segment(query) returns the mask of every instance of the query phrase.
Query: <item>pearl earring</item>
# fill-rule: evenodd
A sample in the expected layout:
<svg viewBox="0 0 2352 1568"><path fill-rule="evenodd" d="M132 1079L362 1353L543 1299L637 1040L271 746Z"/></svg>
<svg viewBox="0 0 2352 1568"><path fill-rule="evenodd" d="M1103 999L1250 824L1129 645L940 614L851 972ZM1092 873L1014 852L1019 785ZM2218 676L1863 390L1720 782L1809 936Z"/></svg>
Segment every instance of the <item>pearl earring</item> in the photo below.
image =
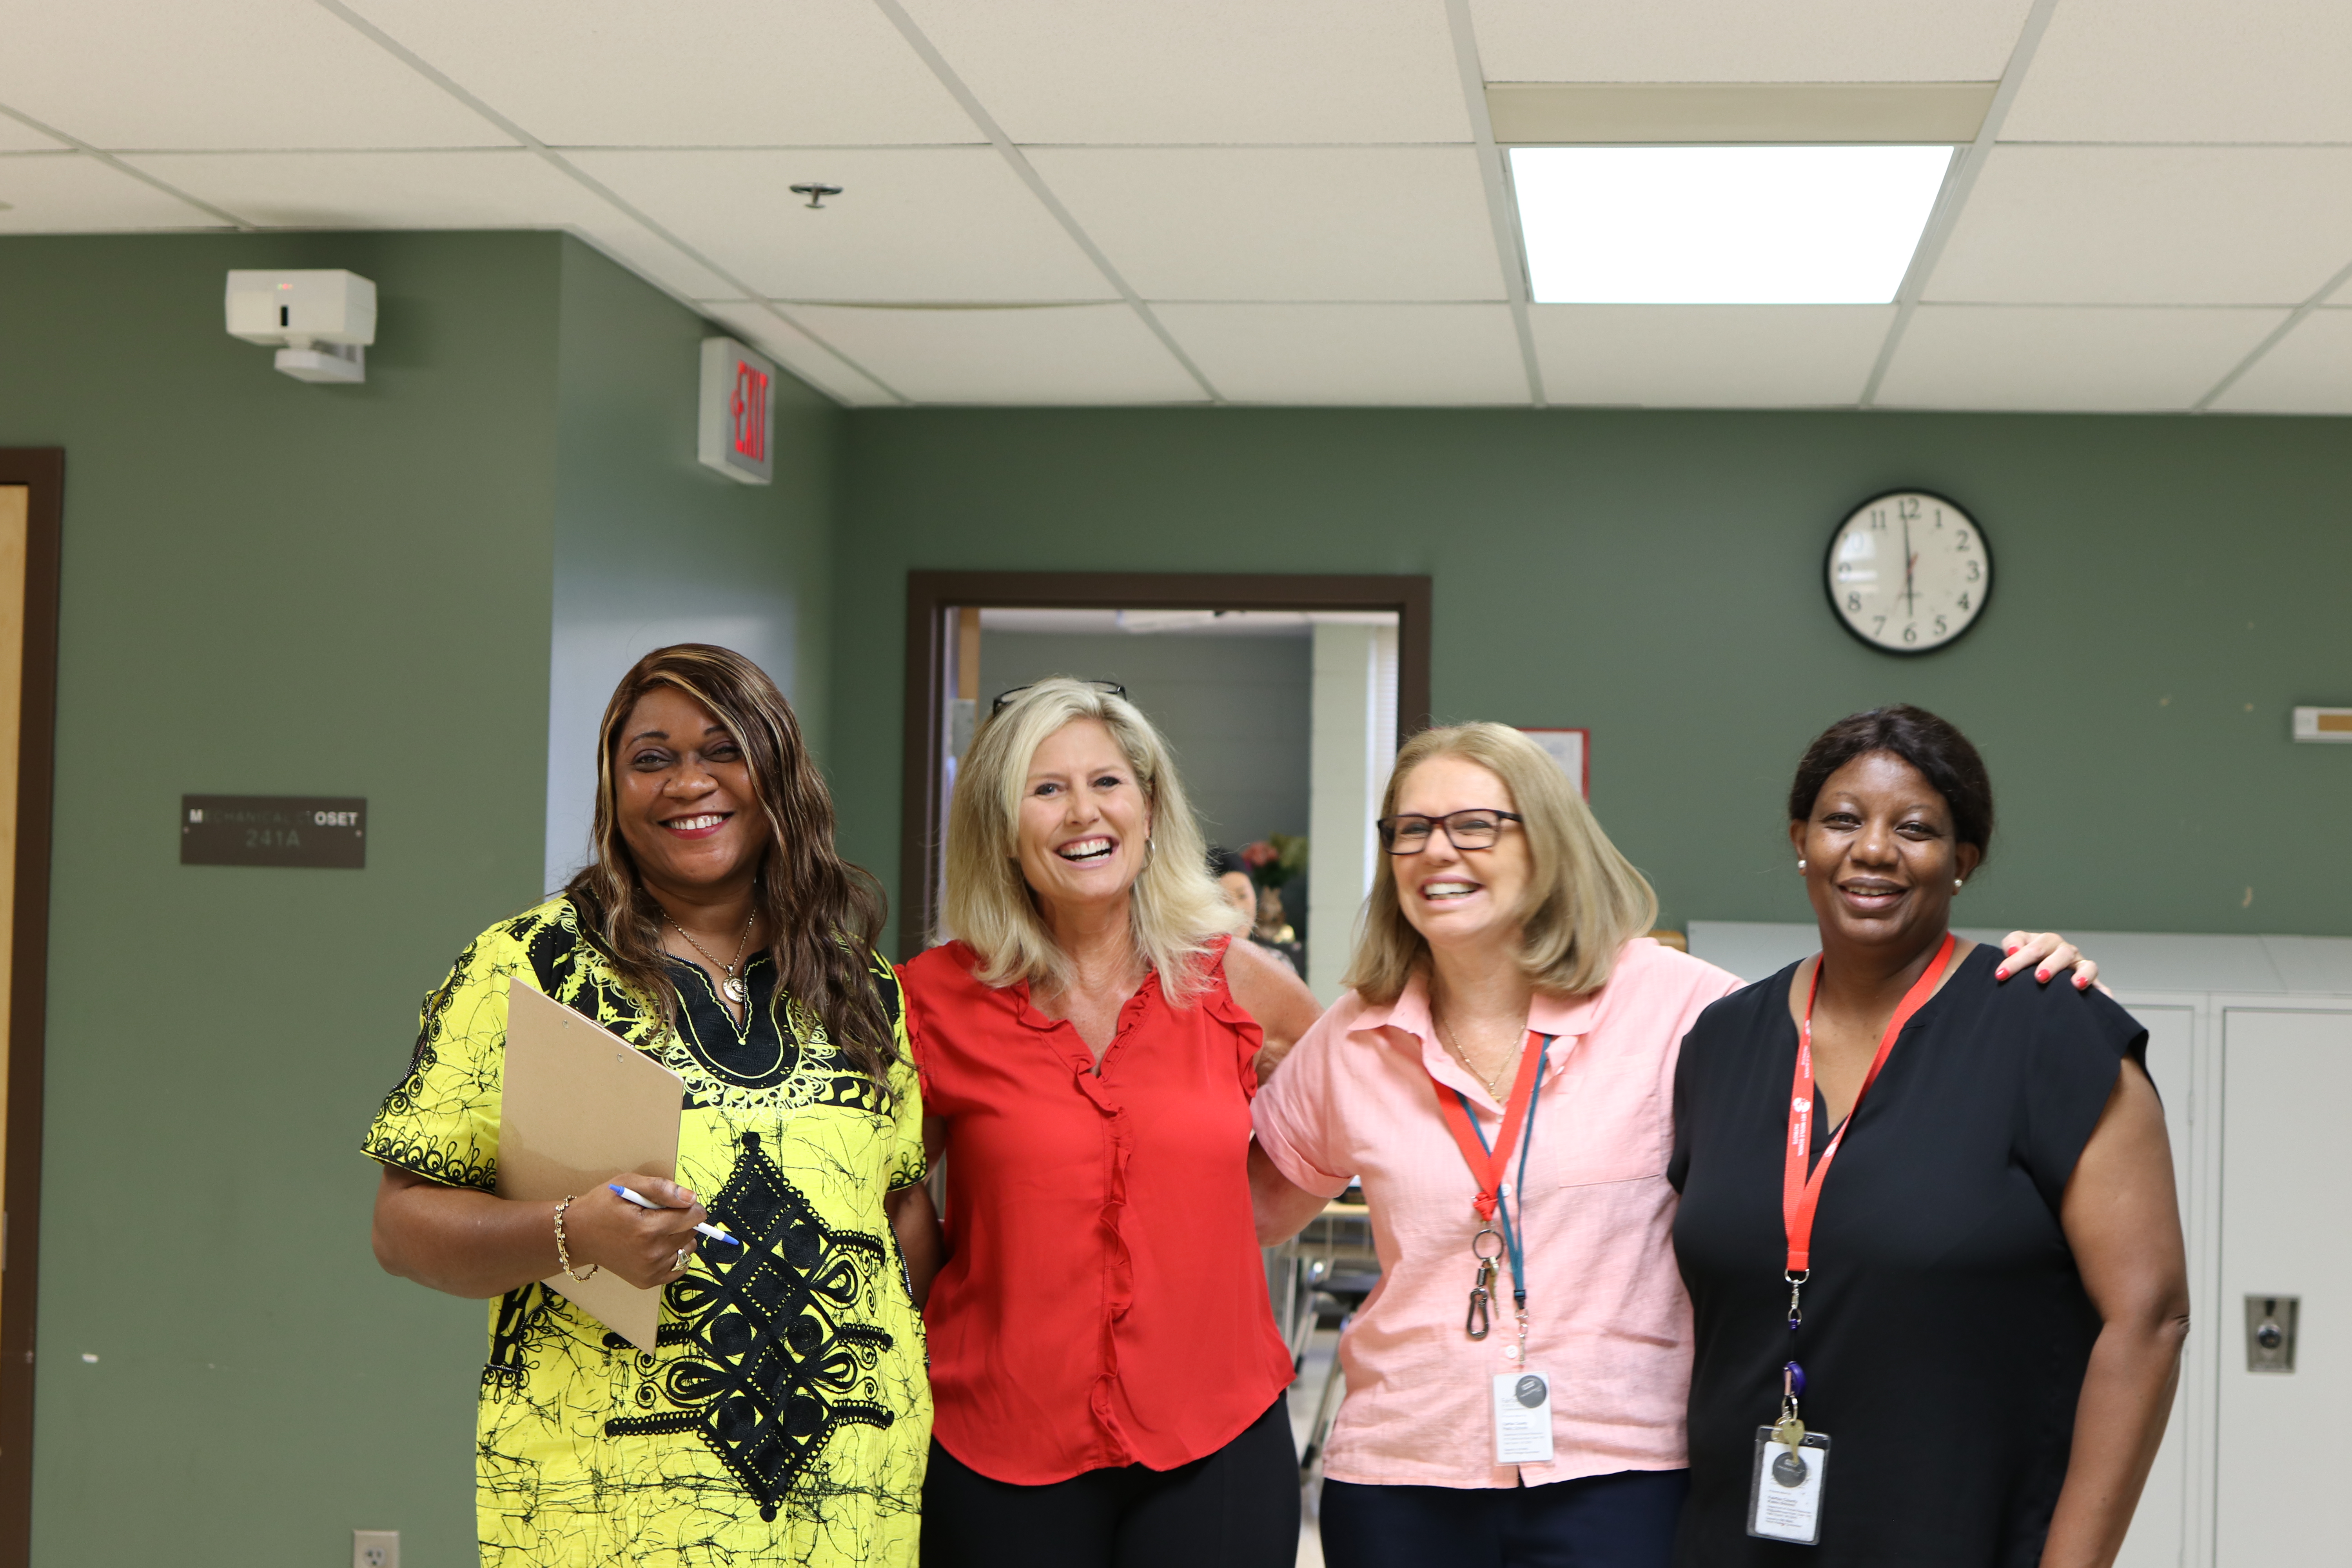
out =
<svg viewBox="0 0 2352 1568"><path fill-rule="evenodd" d="M1801 875L1806 871L1807 867L1807 863L1806 859L1801 858L1797 864L1797 868Z"/></svg>
<svg viewBox="0 0 2352 1568"><path fill-rule="evenodd" d="M1964 888L1964 880L1956 878L1954 886L1956 893Z"/></svg>

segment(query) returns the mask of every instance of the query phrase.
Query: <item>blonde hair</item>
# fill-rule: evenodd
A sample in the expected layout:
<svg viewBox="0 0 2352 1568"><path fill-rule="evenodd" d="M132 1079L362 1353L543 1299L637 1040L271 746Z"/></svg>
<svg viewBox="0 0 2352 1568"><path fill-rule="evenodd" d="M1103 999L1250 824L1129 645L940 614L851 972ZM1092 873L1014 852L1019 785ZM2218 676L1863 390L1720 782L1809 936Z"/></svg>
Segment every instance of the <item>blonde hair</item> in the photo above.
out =
<svg viewBox="0 0 2352 1568"><path fill-rule="evenodd" d="M1612 843L1557 763L1519 731L1498 723L1480 722L1424 731L1409 741L1398 756L1382 801L1381 816L1394 816L1401 787L1416 767L1437 757L1456 756L1491 772L1504 784L1528 845L1531 871L1521 919L1520 969L1538 990L1572 995L1597 990L1606 983L1622 946L1655 925L1657 904L1654 889ZM1427 957L1427 944L1403 914L1393 858L1382 853L1345 984L1375 1005L1394 1002Z"/></svg>
<svg viewBox="0 0 2352 1568"><path fill-rule="evenodd" d="M1044 742L1070 723L1090 720L1104 724L1131 769L1150 812L1144 864L1129 894L1132 942L1157 971L1163 994L1172 1005L1185 1005L1206 984L1206 955L1218 936L1235 933L1244 922L1208 874L1205 845L1165 742L1141 711L1124 698L1073 678L1056 676L1031 686L981 726L960 767L948 814L945 907L947 929L979 954L978 979L995 987L1026 980L1034 988L1057 991L1070 980L1069 959L1042 920L1018 862L1018 821L1028 770Z"/></svg>

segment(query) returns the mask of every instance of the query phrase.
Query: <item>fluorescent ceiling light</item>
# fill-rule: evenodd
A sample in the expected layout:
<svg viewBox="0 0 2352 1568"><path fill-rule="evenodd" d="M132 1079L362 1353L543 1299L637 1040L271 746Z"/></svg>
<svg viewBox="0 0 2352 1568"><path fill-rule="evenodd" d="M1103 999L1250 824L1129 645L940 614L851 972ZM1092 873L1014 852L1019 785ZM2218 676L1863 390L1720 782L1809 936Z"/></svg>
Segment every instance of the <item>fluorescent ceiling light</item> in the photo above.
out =
<svg viewBox="0 0 2352 1568"><path fill-rule="evenodd" d="M1516 147L1509 153L1533 297L1537 303L1884 303L1893 300L1919 240L1955 150L1933 146L1782 146Z"/></svg>

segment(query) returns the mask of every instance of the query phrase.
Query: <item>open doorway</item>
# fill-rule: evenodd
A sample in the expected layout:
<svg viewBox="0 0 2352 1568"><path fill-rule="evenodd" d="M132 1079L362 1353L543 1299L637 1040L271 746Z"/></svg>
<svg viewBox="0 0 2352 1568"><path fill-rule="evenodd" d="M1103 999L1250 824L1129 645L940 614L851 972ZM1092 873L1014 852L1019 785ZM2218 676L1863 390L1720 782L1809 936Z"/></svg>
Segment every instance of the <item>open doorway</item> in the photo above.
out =
<svg viewBox="0 0 2352 1568"><path fill-rule="evenodd" d="M1333 1000L1377 851L1370 824L1400 739L1428 723L1428 579L1422 577L1307 577L914 573L910 574L906 805L902 832L901 948L909 953L939 939L946 809L958 762L996 694L1055 673L1120 684L1169 738L1209 842L1250 854L1270 937L1288 926L1302 974L1322 1000Z"/></svg>

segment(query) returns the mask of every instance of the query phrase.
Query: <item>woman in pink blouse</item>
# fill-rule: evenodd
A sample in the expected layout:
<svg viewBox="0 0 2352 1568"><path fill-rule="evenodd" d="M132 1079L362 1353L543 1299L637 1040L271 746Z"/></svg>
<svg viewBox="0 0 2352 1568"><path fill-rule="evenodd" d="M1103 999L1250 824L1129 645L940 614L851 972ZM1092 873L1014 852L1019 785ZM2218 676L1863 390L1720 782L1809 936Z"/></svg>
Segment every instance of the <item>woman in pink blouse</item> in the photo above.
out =
<svg viewBox="0 0 2352 1568"><path fill-rule="evenodd" d="M1380 825L1382 858L1344 995L1301 1040L1255 1101L1251 1178L1262 1243L1289 1236L1356 1178L1364 1188L1383 1277L1339 1347L1348 1392L1326 1455L1322 1543L1332 1568L1515 1568L1569 1563L1643 1568L1667 1563L1685 1480L1685 1412L1693 1348L1689 1310L1672 1253L1671 1097L1678 1042L1703 1008L1744 984L1725 972L1647 940L1655 894L1611 843L1552 760L1518 731L1493 723L1423 731L1399 753ZM2054 937L2011 936L2003 976L2040 960L2042 979L2079 956Z"/></svg>

